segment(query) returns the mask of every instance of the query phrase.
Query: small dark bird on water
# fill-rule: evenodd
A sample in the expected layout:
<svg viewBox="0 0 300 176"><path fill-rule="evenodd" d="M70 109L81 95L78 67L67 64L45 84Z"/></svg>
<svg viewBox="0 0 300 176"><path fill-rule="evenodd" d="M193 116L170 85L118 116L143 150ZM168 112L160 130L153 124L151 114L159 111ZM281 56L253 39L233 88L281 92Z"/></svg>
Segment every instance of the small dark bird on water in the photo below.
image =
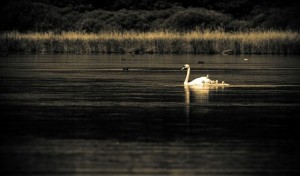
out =
<svg viewBox="0 0 300 176"><path fill-rule="evenodd" d="M204 64L204 61L198 61L198 64Z"/></svg>
<svg viewBox="0 0 300 176"><path fill-rule="evenodd" d="M128 71L130 69L128 67L124 67L123 70L124 71Z"/></svg>
<svg viewBox="0 0 300 176"><path fill-rule="evenodd" d="M234 54L233 50L229 49L225 50L223 50L222 53L222 55L233 55Z"/></svg>

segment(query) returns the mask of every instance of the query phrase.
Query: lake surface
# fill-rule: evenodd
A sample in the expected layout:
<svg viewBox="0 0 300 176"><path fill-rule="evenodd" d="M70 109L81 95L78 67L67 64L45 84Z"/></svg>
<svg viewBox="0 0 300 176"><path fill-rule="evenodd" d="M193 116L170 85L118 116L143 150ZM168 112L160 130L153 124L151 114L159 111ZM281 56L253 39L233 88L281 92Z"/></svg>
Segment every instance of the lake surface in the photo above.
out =
<svg viewBox="0 0 300 176"><path fill-rule="evenodd" d="M14 55L0 59L0 120L1 142L0 147L1 175L157 175L300 175L299 115L300 109L300 56L243 55L239 56L203 55L36 55ZM230 86L214 88L183 87L183 82L187 72L180 69L186 63L191 65L191 80L209 74L210 79L228 82Z"/></svg>

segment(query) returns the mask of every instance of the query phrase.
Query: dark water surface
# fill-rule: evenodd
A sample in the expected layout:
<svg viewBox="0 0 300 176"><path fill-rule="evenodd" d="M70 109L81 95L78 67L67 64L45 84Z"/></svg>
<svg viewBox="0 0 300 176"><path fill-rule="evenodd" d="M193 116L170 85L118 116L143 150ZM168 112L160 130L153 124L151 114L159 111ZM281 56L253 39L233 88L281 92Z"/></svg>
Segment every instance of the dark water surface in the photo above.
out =
<svg viewBox="0 0 300 176"><path fill-rule="evenodd" d="M94 56L50 55L0 57L0 122L1 142L0 147L1 175L125 175L300 175L299 113L300 109L300 56L267 56L263 55L241 56L169 55L100 55ZM208 74L212 80L226 81L231 86L207 89L182 86L187 72L179 70L187 62L192 68L190 80Z"/></svg>

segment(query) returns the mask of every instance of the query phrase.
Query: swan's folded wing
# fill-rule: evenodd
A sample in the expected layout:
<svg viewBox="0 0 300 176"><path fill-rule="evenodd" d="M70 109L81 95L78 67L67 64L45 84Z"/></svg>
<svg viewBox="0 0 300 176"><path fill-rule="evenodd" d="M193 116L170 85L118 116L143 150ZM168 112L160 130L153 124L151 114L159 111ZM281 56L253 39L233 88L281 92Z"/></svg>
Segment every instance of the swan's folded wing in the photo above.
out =
<svg viewBox="0 0 300 176"><path fill-rule="evenodd" d="M201 78L197 78L190 82L189 81L189 85L204 84L209 83L212 81L206 77L199 77Z"/></svg>

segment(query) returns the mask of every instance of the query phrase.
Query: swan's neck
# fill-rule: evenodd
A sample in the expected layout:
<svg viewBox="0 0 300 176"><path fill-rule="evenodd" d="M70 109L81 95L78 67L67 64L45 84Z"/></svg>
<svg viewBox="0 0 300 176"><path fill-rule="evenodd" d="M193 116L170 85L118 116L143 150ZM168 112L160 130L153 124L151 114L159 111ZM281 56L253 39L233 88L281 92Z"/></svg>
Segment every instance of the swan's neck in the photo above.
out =
<svg viewBox="0 0 300 176"><path fill-rule="evenodd" d="M190 68L187 69L187 73L184 83L184 85L187 85L188 83L189 78L190 74Z"/></svg>

